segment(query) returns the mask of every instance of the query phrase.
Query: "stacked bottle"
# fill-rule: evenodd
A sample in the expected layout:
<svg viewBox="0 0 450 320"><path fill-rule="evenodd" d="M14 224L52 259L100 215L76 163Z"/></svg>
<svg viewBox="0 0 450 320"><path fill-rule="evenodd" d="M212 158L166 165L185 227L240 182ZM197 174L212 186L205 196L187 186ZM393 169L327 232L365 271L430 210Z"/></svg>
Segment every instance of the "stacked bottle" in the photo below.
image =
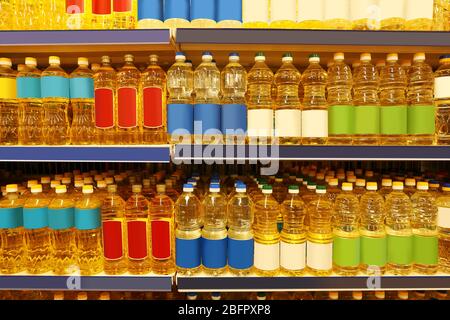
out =
<svg viewBox="0 0 450 320"><path fill-rule="evenodd" d="M1 111L0 116L2 120L0 128L0 144L14 145L18 143L18 132L19 116L17 100L16 79L16 74L12 69L12 63L10 59L6 58L0 58L0 83L1 87L0 92L0 109Z"/></svg>

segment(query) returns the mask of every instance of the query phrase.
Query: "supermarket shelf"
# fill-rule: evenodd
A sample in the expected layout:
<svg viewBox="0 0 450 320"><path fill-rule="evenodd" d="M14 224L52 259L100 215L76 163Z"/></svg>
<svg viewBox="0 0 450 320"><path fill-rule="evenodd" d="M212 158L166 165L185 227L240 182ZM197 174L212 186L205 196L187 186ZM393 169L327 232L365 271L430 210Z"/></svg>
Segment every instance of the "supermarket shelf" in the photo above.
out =
<svg viewBox="0 0 450 320"><path fill-rule="evenodd" d="M253 146L225 146L221 145L213 146L191 145L177 145L173 157L174 161L204 160L214 160L218 161L223 160L249 161L288 160L341 160L352 161L356 160L391 161L450 161L450 147L430 146L431 147L408 146Z"/></svg>
<svg viewBox="0 0 450 320"><path fill-rule="evenodd" d="M159 146L53 146L4 146L0 147L0 162L123 162L138 163L143 162L166 163L170 163L170 146L166 145Z"/></svg>

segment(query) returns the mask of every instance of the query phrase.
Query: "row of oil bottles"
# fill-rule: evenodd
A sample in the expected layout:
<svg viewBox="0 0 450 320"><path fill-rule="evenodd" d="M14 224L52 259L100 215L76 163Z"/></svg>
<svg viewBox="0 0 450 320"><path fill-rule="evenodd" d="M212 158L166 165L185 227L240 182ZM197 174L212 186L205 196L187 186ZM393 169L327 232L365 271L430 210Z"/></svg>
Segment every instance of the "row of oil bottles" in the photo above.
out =
<svg viewBox="0 0 450 320"><path fill-rule="evenodd" d="M0 202L0 272L10 274L26 271L32 274L48 273L65 274L79 272L84 275L98 274L103 271L108 274L144 274L148 273L192 275L202 271L212 275L220 275L228 270L238 276L247 275L254 271L263 277L281 274L300 276L307 272L317 276L327 276L334 272L341 275L374 274L387 273L405 275L415 272L421 274L450 273L450 184L438 182L419 174L414 178L403 175L377 175L369 170L365 173L304 166L297 176L261 178L230 176L221 178L215 174L205 180L195 173L181 189L181 182L187 178L182 170L176 170L167 180L164 170L149 178L143 178L147 174L108 171L101 174L73 172L55 176L53 183L48 176L41 178L41 185L35 180L29 180L26 185L8 185ZM378 191L378 181L382 187Z"/></svg>
<svg viewBox="0 0 450 320"><path fill-rule="evenodd" d="M370 30L449 30L449 0L314 0L153 0L14 0L0 0L0 29L12 30L17 29L132 29L137 27L142 29L157 28L237 28L241 27L256 28Z"/></svg>

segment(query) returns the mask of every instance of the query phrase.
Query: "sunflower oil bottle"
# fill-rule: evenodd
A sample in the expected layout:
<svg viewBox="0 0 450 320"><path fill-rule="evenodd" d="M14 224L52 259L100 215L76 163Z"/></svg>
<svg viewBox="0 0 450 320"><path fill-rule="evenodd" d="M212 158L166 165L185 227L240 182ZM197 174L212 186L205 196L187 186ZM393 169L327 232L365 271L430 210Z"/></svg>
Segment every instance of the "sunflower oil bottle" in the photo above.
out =
<svg viewBox="0 0 450 320"><path fill-rule="evenodd" d="M302 75L302 83L304 86L304 93L302 117L302 144L307 145L321 145L326 144L328 135L328 108L326 98L326 94L327 74L320 65L320 56L317 54L312 54L309 58L309 65Z"/></svg>
<svg viewBox="0 0 450 320"><path fill-rule="evenodd" d="M191 28L216 28L216 11L217 13L216 5L216 1L202 0L191 0L190 7Z"/></svg>
<svg viewBox="0 0 450 320"><path fill-rule="evenodd" d="M6 194L0 201L0 237L1 241L0 252L0 273L5 274L12 274L22 272L25 268L25 261L26 256L25 251L25 237L23 223L23 206L25 201L18 192L18 185L6 185Z"/></svg>
<svg viewBox="0 0 450 320"><path fill-rule="evenodd" d="M141 76L140 71L134 66L134 55L127 54L124 59L126 63L117 71L117 93L118 139L119 144L140 144L142 139L141 133L142 123L141 100L141 94L140 90L141 80Z"/></svg>
<svg viewBox="0 0 450 320"><path fill-rule="evenodd" d="M440 57L440 67L436 70L435 75L435 82L434 97L437 110L436 111L436 141L438 145L450 145L450 91L448 88L450 81L450 55L445 55Z"/></svg>
<svg viewBox="0 0 450 320"><path fill-rule="evenodd" d="M166 179L165 182L165 189L164 194L168 196L172 201L176 202L179 196L179 194L177 190L175 189L173 184L174 184L173 180L169 179Z"/></svg>
<svg viewBox="0 0 450 320"><path fill-rule="evenodd" d="M450 272L450 183L445 183L442 188L442 194L438 196L435 203L437 207L438 211L437 223L439 235L438 247L439 249L439 265L440 271L446 273Z"/></svg>
<svg viewBox="0 0 450 320"><path fill-rule="evenodd" d="M434 3L434 30L439 31L448 31L450 27L449 20L450 17L449 12L449 8L450 2L447 0L435 0Z"/></svg>
<svg viewBox="0 0 450 320"><path fill-rule="evenodd" d="M285 199L288 193L288 187L284 184L283 179L282 177L276 177L275 180L275 182L272 187L273 189L273 196L278 203L281 204Z"/></svg>
<svg viewBox="0 0 450 320"><path fill-rule="evenodd" d="M309 0L298 0L297 16L297 28L302 29L323 29L325 25L324 24L324 4L325 6L324 0L318 0L313 2Z"/></svg>
<svg viewBox="0 0 450 320"><path fill-rule="evenodd" d="M340 188L339 187L339 180L335 178L331 178L328 182L327 193L329 200L333 202L335 201L337 197L341 192Z"/></svg>
<svg viewBox="0 0 450 320"><path fill-rule="evenodd" d="M0 30L13 30L13 18L15 14L15 4L16 0L1 0L0 3Z"/></svg>
<svg viewBox="0 0 450 320"><path fill-rule="evenodd" d="M255 242L254 245L254 266L257 274L263 276L273 276L278 273L280 266L280 235L278 231L277 221L280 214L280 207L278 203L272 196L272 187L266 184L262 189L262 196L258 197L253 203L254 221L253 229Z"/></svg>
<svg viewBox="0 0 450 320"><path fill-rule="evenodd" d="M350 0L324 0L324 24L326 29L339 30L352 30L352 23L350 19Z"/></svg>
<svg viewBox="0 0 450 320"><path fill-rule="evenodd" d="M51 231L51 239L53 255L52 266L53 273L59 275L69 274L75 271L76 261L76 248L74 208L75 203L72 197L67 194L67 189L65 185L60 185L55 188L55 196L51 201L48 208L48 224Z"/></svg>
<svg viewBox="0 0 450 320"><path fill-rule="evenodd" d="M2 119L0 127L0 144L7 145L18 145L19 129L19 106L17 102L16 75L15 71L12 70L12 64L10 59L6 58L0 58L0 83L1 87L0 92L0 114Z"/></svg>
<svg viewBox="0 0 450 320"><path fill-rule="evenodd" d="M91 24L92 1L82 0L66 0L65 7L65 15L64 19L65 24L64 29L76 30L83 29L89 29Z"/></svg>
<svg viewBox="0 0 450 320"><path fill-rule="evenodd" d="M217 28L242 28L242 0L217 0Z"/></svg>
<svg viewBox="0 0 450 320"><path fill-rule="evenodd" d="M48 272L51 270L53 264L52 259L52 248L51 244L50 231L48 227L48 208L50 201L50 199L42 193L42 185L33 185L31 188L31 194L25 201L23 209L23 219L25 231L26 253L26 269L29 274L40 274Z"/></svg>
<svg viewBox="0 0 450 320"><path fill-rule="evenodd" d="M406 0L405 7L406 11L405 16L405 30L420 31L429 31L433 30L434 0L421 0L423 1Z"/></svg>
<svg viewBox="0 0 450 320"><path fill-rule="evenodd" d="M111 275L124 274L127 270L127 250L125 216L125 202L117 192L117 185L112 184L108 186L108 191L101 207L102 225L104 272Z"/></svg>
<svg viewBox="0 0 450 320"><path fill-rule="evenodd" d="M150 55L150 63L146 69L141 75L142 83L142 89L143 131L143 144L167 144L167 130L166 126L167 122L166 105L166 96L167 98L166 84L167 80L165 71L158 65L158 55Z"/></svg>
<svg viewBox="0 0 450 320"><path fill-rule="evenodd" d="M101 226L101 213L100 209L102 204L94 194L93 186L89 185L84 185L82 191L82 196L76 200L75 207L75 226L76 230L77 254L78 265L80 270L80 275L94 275L103 271L102 231Z"/></svg>
<svg viewBox="0 0 450 320"><path fill-rule="evenodd" d="M164 0L164 22L165 26L171 29L171 33L175 35L176 29L179 28L190 28L190 0Z"/></svg>
<svg viewBox="0 0 450 320"><path fill-rule="evenodd" d="M112 0L92 0L92 9L91 22L90 29L100 30L105 29L113 29Z"/></svg>
<svg viewBox="0 0 450 320"><path fill-rule="evenodd" d="M381 16L381 30L404 30L405 26L405 10L406 0L399 0L395 1L385 0L379 0L378 4ZM414 6L416 5L414 2Z"/></svg>
<svg viewBox="0 0 450 320"><path fill-rule="evenodd" d="M382 179L382 187L379 191L380 195L385 199L387 195L391 193L392 191L392 180L390 179Z"/></svg>
<svg viewBox="0 0 450 320"><path fill-rule="evenodd" d="M145 1L138 1L138 16L137 29L161 29L165 28L163 20L164 20L163 13L163 1L159 0L150 0Z"/></svg>
<svg viewBox="0 0 450 320"><path fill-rule="evenodd" d="M298 89L301 79L301 75L293 63L293 55L288 53L283 55L282 61L282 65L275 75L274 82L277 88L277 94L275 116L275 135L278 139L279 145L300 144L301 136L302 132L301 131L302 114L300 102L298 95Z"/></svg>
<svg viewBox="0 0 450 320"><path fill-rule="evenodd" d="M243 28L268 28L269 26L270 15L269 6L269 0L242 0L242 10Z"/></svg>
<svg viewBox="0 0 450 320"><path fill-rule="evenodd" d="M404 184L404 193L410 198L415 192L416 194L416 180L412 178L406 178Z"/></svg>
<svg viewBox="0 0 450 320"><path fill-rule="evenodd" d="M297 13L297 0L278 0L276 1L270 1L270 28L275 29L296 29Z"/></svg>
<svg viewBox="0 0 450 320"><path fill-rule="evenodd" d="M136 29L137 20L138 0L113 0L113 29Z"/></svg>

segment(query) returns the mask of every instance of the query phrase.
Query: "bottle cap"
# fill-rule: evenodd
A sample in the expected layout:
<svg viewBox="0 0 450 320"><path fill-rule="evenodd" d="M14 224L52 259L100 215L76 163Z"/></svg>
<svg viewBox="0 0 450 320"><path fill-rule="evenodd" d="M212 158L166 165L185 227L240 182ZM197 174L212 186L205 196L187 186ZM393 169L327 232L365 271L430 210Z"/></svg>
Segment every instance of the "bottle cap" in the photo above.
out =
<svg viewBox="0 0 450 320"><path fill-rule="evenodd" d="M393 190L402 190L404 189L404 185L403 182L395 181L397 182L393 182Z"/></svg>
<svg viewBox="0 0 450 320"><path fill-rule="evenodd" d="M385 187L392 187L392 180L390 179L382 179L382 186Z"/></svg>
<svg viewBox="0 0 450 320"><path fill-rule="evenodd" d="M406 291L399 291L398 294L398 298L401 300L408 300L409 296L409 293Z"/></svg>
<svg viewBox="0 0 450 320"><path fill-rule="evenodd" d="M117 185L113 184L109 184L107 188L107 190L109 193L113 193L117 192Z"/></svg>
<svg viewBox="0 0 450 320"><path fill-rule="evenodd" d="M27 185L28 188L30 188L34 185L38 184L38 181L36 180L28 180Z"/></svg>
<svg viewBox="0 0 450 320"><path fill-rule="evenodd" d="M356 183L357 178L355 177L357 176L348 176L347 179L348 182L351 183Z"/></svg>
<svg viewBox="0 0 450 320"><path fill-rule="evenodd" d="M329 296L330 300L338 300L339 298L339 293L337 292L329 292Z"/></svg>
<svg viewBox="0 0 450 320"><path fill-rule="evenodd" d="M365 187L366 183L365 179L357 179L356 182L356 186L361 187Z"/></svg>
<svg viewBox="0 0 450 320"><path fill-rule="evenodd" d="M60 63L60 57L56 56L50 56L49 59L49 64L55 64L59 65Z"/></svg>
<svg viewBox="0 0 450 320"><path fill-rule="evenodd" d="M365 173L365 177L369 177L369 178L374 176L374 172L370 170L367 170Z"/></svg>
<svg viewBox="0 0 450 320"><path fill-rule="evenodd" d="M85 194L92 194L93 192L93 186L91 185L84 185L82 189L82 193Z"/></svg>
<svg viewBox="0 0 450 320"><path fill-rule="evenodd" d="M388 53L386 60L389 62L397 62L398 60L398 54L396 53L390 53L389 55Z"/></svg>
<svg viewBox="0 0 450 320"><path fill-rule="evenodd" d="M210 186L209 191L212 193L219 193L220 191L220 185L215 183L211 183Z"/></svg>
<svg viewBox="0 0 450 320"><path fill-rule="evenodd" d="M430 182L429 180L429 187L432 188L438 188L440 187L440 183L439 182L435 180L431 180Z"/></svg>
<svg viewBox="0 0 450 320"><path fill-rule="evenodd" d="M375 296L377 299L381 299L379 300L385 299L385 292L383 291L377 291L375 292Z"/></svg>
<svg viewBox="0 0 450 320"><path fill-rule="evenodd" d="M57 185L55 189L56 194L62 194L67 192L67 188L66 185Z"/></svg>
<svg viewBox="0 0 450 320"><path fill-rule="evenodd" d="M80 292L79 294L78 292L77 299L78 300L88 300L88 297L86 292Z"/></svg>
<svg viewBox="0 0 450 320"><path fill-rule="evenodd" d="M142 190L142 186L140 185L132 185L132 192L135 193L140 193Z"/></svg>
<svg viewBox="0 0 450 320"><path fill-rule="evenodd" d="M196 293L187 293L187 300L197 300L197 296L198 297Z"/></svg>
<svg viewBox="0 0 450 320"><path fill-rule="evenodd" d="M367 190L372 191L377 191L378 187L376 182L368 182L366 188Z"/></svg>
<svg viewBox="0 0 450 320"><path fill-rule="evenodd" d="M420 190L429 190L429 186L427 182L418 182L417 185L417 189Z"/></svg>
<svg viewBox="0 0 450 320"><path fill-rule="evenodd" d="M78 60L78 65L81 66L87 66L85 67L89 66L89 62L88 58L84 57L79 57Z"/></svg>
<svg viewBox="0 0 450 320"><path fill-rule="evenodd" d="M443 55L439 57L439 62L441 63L450 61L450 54L445 54L447 55Z"/></svg>
<svg viewBox="0 0 450 320"><path fill-rule="evenodd" d="M65 177L63 175L59 174L55 174L54 176L54 180L62 181L61 180Z"/></svg>
<svg viewBox="0 0 450 320"><path fill-rule="evenodd" d="M446 191L450 191L450 183L444 183L442 189L442 190L448 192Z"/></svg>
<svg viewBox="0 0 450 320"><path fill-rule="evenodd" d="M80 188L83 187L84 183L82 180L75 180L74 185L76 188Z"/></svg>
<svg viewBox="0 0 450 320"><path fill-rule="evenodd" d="M85 184L93 184L93 180L92 177L86 177L83 179L84 183Z"/></svg>
<svg viewBox="0 0 450 320"><path fill-rule="evenodd" d="M106 177L105 180L106 184L109 185L114 183L114 179L111 177Z"/></svg>
<svg viewBox="0 0 450 320"><path fill-rule="evenodd" d="M229 54L229 61L234 62L236 62L240 60L240 56L239 53L233 52Z"/></svg>
<svg viewBox="0 0 450 320"><path fill-rule="evenodd" d="M273 191L272 186L268 185L264 185L262 189L262 193L265 194L272 194Z"/></svg>
<svg viewBox="0 0 450 320"><path fill-rule="evenodd" d="M157 194L158 193L165 193L166 191L166 185L162 184L158 184L156 187Z"/></svg>
<svg viewBox="0 0 450 320"><path fill-rule="evenodd" d="M242 183L237 183L236 188L236 192L243 193L247 192L246 191L246 186L245 184L241 182Z"/></svg>
<svg viewBox="0 0 450 320"><path fill-rule="evenodd" d="M328 184L331 186L337 186L338 184L338 179L334 178L330 178Z"/></svg>
<svg viewBox="0 0 450 320"><path fill-rule="evenodd" d="M103 180L103 176L98 174L97 173L94 177L95 182L96 181L100 181Z"/></svg>
<svg viewBox="0 0 450 320"><path fill-rule="evenodd" d="M370 53L362 53L360 56L360 60L363 62L369 62L373 59L372 58Z"/></svg>
<svg viewBox="0 0 450 320"><path fill-rule="evenodd" d="M51 180L51 178L47 176L43 177L41 177L41 184L50 184Z"/></svg>
<svg viewBox="0 0 450 320"><path fill-rule="evenodd" d="M286 53L284 54L283 54L282 58L282 62L293 62L293 57L292 53Z"/></svg>
<svg viewBox="0 0 450 320"><path fill-rule="evenodd" d="M258 62L264 62L266 59L265 54L263 52L259 52L257 53L256 53L255 57L255 61Z"/></svg>
<svg viewBox="0 0 450 320"><path fill-rule="evenodd" d="M111 62L111 60L109 56L102 56L101 58L101 62L104 64L110 64Z"/></svg>
<svg viewBox="0 0 450 320"><path fill-rule="evenodd" d="M50 184L51 188L57 188L55 187L61 184L59 180L52 180Z"/></svg>
<svg viewBox="0 0 450 320"><path fill-rule="evenodd" d="M343 183L342 186L342 190L345 191L352 191L353 189L353 184L351 183Z"/></svg>
<svg viewBox="0 0 450 320"><path fill-rule="evenodd" d="M127 62L134 62L134 56L130 54L126 54L124 57L124 61Z"/></svg>
<svg viewBox="0 0 450 320"><path fill-rule="evenodd" d="M309 62L314 62L319 63L320 61L320 55L318 54L311 54L309 57Z"/></svg>
<svg viewBox="0 0 450 320"><path fill-rule="evenodd" d="M67 177L65 177L61 180L62 184L66 185L71 183L71 178Z"/></svg>
<svg viewBox="0 0 450 320"><path fill-rule="evenodd" d="M102 180L98 181L97 182L97 188L101 189L105 189L107 186L106 182Z"/></svg>
<svg viewBox="0 0 450 320"><path fill-rule="evenodd" d="M153 54L149 56L149 58L150 62L155 63L157 63L159 60L159 56L155 54Z"/></svg>
<svg viewBox="0 0 450 320"><path fill-rule="evenodd" d="M345 178L345 173L341 172L337 174L337 176L338 180L344 180Z"/></svg>
<svg viewBox="0 0 450 320"><path fill-rule="evenodd" d="M290 186L289 186L288 190L289 194L299 194L299 187L296 185L292 185Z"/></svg>
<svg viewBox="0 0 450 320"><path fill-rule="evenodd" d="M99 300L101 300L105 301L110 300L110 293L108 292L102 292L100 295Z"/></svg>
<svg viewBox="0 0 450 320"><path fill-rule="evenodd" d="M35 67L37 66L37 62L36 58L30 57L26 57L25 60L25 65Z"/></svg>
<svg viewBox="0 0 450 320"><path fill-rule="evenodd" d="M202 60L204 61L211 62L213 60L213 56L211 52L205 51L207 52L203 52L202 56Z"/></svg>
<svg viewBox="0 0 450 320"><path fill-rule="evenodd" d="M415 179L407 178L405 181L405 185L409 187L415 187L416 183Z"/></svg>
<svg viewBox="0 0 450 320"><path fill-rule="evenodd" d="M6 66L11 67L12 65L11 59L7 58L0 58L0 65L2 66Z"/></svg>
<svg viewBox="0 0 450 320"><path fill-rule="evenodd" d="M183 187L183 192L193 192L194 190L194 186L191 184L184 184Z"/></svg>
<svg viewBox="0 0 450 320"><path fill-rule="evenodd" d="M326 186L320 185L318 187L317 185L316 192L318 194L325 194L326 192Z"/></svg>
<svg viewBox="0 0 450 320"><path fill-rule="evenodd" d="M416 53L413 58L414 62L422 62L426 60L426 56L425 53L421 52L420 53Z"/></svg>
<svg viewBox="0 0 450 320"><path fill-rule="evenodd" d="M18 192L18 185L16 184L10 184L6 186L6 192L9 193L13 193Z"/></svg>
<svg viewBox="0 0 450 320"><path fill-rule="evenodd" d="M116 182L122 182L124 178L120 175L115 175L114 178Z"/></svg>
<svg viewBox="0 0 450 320"><path fill-rule="evenodd" d="M37 193L41 193L42 191L42 185L38 184L31 186L31 193L35 194Z"/></svg>
<svg viewBox="0 0 450 320"><path fill-rule="evenodd" d="M336 53L334 55L334 60L337 61L344 61L345 57L344 53L340 52Z"/></svg>

